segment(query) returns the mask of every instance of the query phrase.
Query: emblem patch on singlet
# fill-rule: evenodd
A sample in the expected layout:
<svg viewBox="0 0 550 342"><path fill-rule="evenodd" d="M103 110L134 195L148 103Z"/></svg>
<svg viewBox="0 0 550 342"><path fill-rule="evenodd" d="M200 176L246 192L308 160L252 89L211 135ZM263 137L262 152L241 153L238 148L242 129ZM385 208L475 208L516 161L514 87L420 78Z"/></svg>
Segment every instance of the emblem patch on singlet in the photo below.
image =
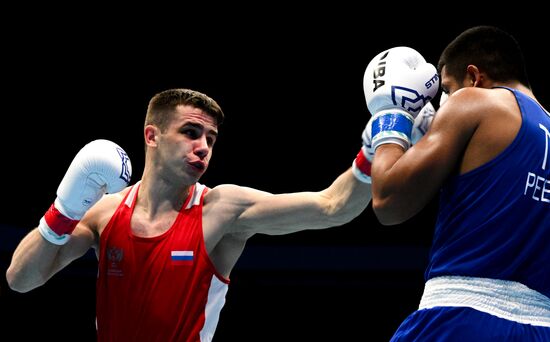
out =
<svg viewBox="0 0 550 342"><path fill-rule="evenodd" d="M106 251L106 256L108 261L107 266L107 275L116 276L123 276L123 272L120 264L123 259L124 254L123 249L115 247L108 247Z"/></svg>
<svg viewBox="0 0 550 342"><path fill-rule="evenodd" d="M171 260L173 265L189 265L189 266L193 264L194 256L194 252L192 251L171 251Z"/></svg>

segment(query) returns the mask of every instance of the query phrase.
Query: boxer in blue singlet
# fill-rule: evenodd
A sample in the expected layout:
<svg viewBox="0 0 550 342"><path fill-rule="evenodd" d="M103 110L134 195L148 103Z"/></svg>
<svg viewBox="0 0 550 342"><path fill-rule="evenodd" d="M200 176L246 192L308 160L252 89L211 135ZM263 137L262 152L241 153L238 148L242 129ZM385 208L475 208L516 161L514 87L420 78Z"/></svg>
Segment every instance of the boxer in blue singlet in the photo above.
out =
<svg viewBox="0 0 550 342"><path fill-rule="evenodd" d="M445 48L438 63L444 99L426 135L413 146L389 141L374 147L372 169L373 208L380 222L386 225L398 224L414 216L439 192L440 205L429 262L425 275L426 283L418 310L405 319L393 336L391 341L550 341L550 115L537 101L530 87L519 45L511 35L495 27L479 26L464 31ZM365 133L376 142L380 129L395 140L401 139L394 128L379 125L377 129ZM377 94L367 94L367 101Z"/></svg>

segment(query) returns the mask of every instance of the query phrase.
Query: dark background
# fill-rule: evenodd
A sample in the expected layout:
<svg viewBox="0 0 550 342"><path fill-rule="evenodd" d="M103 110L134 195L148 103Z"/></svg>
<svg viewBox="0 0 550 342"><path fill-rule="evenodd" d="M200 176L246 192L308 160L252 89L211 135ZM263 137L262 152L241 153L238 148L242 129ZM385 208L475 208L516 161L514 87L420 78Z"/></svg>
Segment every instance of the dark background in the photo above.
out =
<svg viewBox="0 0 550 342"><path fill-rule="evenodd" d="M360 135L369 117L362 91L363 72L370 59L386 48L402 45L413 47L434 65L446 44L467 27L480 24L495 24L515 35L524 50L533 90L543 105L550 103L545 85L548 75L546 57L540 50L548 30L541 28L545 22L524 19L521 13L489 17L478 13L450 18L443 13L390 16L388 7L370 8L322 7L303 9L281 6L220 9L216 15L208 9L145 8L141 16L127 10L63 8L72 15L42 15L40 9L3 14L13 22L2 26L2 172L4 201L0 223L0 311L0 334L22 341L37 333L43 340L94 341L96 259L91 253L68 266L43 286L23 295L9 289L3 276L18 242L38 221L55 197L55 191L74 155L88 141L103 138L115 141L129 153L133 166L132 184L140 178L143 166L142 127L148 99L160 90L182 87L203 91L218 101L226 113L209 171L200 181L211 187L228 182L277 193L322 190L350 166L361 144ZM308 231L282 236L253 236L232 274L227 302L221 314L215 341L335 341L348 340L387 341L403 319L416 308L422 292L423 278L437 206L437 199L411 221L390 228L379 225L370 208L347 225L321 231Z"/></svg>

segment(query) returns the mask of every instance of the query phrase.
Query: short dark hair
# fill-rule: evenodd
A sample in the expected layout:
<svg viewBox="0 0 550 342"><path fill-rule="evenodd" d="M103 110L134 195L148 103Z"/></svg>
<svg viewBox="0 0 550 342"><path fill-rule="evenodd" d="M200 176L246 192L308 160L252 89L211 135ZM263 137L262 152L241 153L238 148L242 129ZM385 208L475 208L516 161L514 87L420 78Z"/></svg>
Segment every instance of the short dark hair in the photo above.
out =
<svg viewBox="0 0 550 342"><path fill-rule="evenodd" d="M145 126L150 124L155 125L164 131L168 126L178 105L189 105L204 111L215 119L217 126L221 125L224 119L224 114L221 108L215 100L204 94L194 90L180 88L182 89L169 89L161 92L153 96L150 101L148 107L145 122Z"/></svg>
<svg viewBox="0 0 550 342"><path fill-rule="evenodd" d="M439 73L445 65L447 74L460 81L464 78L468 64L476 65L480 70L484 72L493 80L499 82L518 81L529 88L529 83L524 62L524 58L518 43L513 36L499 28L492 26L477 26L466 30L456 37L444 50L438 62L438 67Z"/></svg>

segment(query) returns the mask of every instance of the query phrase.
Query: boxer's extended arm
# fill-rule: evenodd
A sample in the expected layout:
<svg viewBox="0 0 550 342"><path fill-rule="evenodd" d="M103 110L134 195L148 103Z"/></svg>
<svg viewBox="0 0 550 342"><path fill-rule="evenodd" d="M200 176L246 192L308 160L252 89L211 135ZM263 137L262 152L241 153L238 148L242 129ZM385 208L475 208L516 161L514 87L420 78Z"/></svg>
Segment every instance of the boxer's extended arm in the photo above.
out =
<svg viewBox="0 0 550 342"><path fill-rule="evenodd" d="M235 218L230 225L229 233L246 233L250 235L257 233L273 235L285 234L308 229L320 229L342 225L348 222L360 214L367 206L371 198L370 184L359 181L353 174L351 168L342 174L325 190L318 192L303 192L283 194L273 194L249 188L228 185L220 186L211 191L220 191L220 202L225 203L219 207L225 207L228 211L236 213Z"/></svg>
<svg viewBox="0 0 550 342"><path fill-rule="evenodd" d="M118 145L106 140L96 140L84 146L74 158L57 190L57 197L40 221L38 228L30 232L21 242L14 253L11 263L7 271L6 276L9 286L16 291L25 292L43 284L57 272L75 259L83 255L95 242L95 234L89 225L91 214L87 214L88 210L107 192L111 193L118 192L128 184L131 174L131 164L126 154Z"/></svg>

